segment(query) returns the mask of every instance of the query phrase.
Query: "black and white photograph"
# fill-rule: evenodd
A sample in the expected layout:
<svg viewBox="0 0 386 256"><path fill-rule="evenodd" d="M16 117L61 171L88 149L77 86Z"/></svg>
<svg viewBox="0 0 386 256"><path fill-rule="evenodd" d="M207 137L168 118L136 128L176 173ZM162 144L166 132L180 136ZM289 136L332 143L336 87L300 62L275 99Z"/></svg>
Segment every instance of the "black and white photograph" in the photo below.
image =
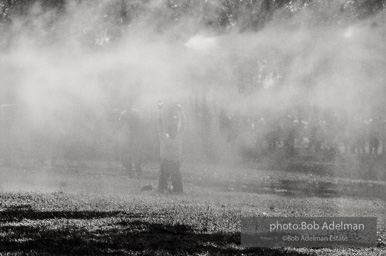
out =
<svg viewBox="0 0 386 256"><path fill-rule="evenodd" d="M199 255L386 256L386 0L0 0L0 255Z"/></svg>

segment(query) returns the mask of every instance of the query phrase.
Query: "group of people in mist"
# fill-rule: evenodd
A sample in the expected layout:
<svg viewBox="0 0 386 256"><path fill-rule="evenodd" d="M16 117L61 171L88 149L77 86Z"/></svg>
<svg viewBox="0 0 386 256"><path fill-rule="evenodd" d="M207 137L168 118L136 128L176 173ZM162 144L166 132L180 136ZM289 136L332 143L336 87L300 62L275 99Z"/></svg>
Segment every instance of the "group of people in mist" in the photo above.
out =
<svg viewBox="0 0 386 256"><path fill-rule="evenodd" d="M169 191L179 193L183 193L183 187L182 176L180 170L182 155L183 136L186 124L186 118L181 104L177 103L173 104L164 109L164 102L160 100L157 102L158 112L158 122L157 126L158 130L160 165L160 175L158 189L160 192ZM129 110L124 110L119 113L118 121L124 134L122 143L119 149L122 165L132 178L136 174L139 178L142 174L142 168L144 157L143 151L144 149L142 145L144 137L143 129L145 128L141 123L141 118L139 110L133 108ZM168 179L171 179L171 186L168 186Z"/></svg>
<svg viewBox="0 0 386 256"><path fill-rule="evenodd" d="M347 155L360 155L364 156L368 155L374 158L385 156L386 152L385 142L386 136L386 120L377 114L372 117L366 118L349 114L342 111L335 111L332 109L323 109L315 107L298 107L294 110L288 111L279 111L275 113L271 111L262 111L266 114L248 115L230 114L223 110L219 116L219 123L220 131L225 135L228 145L238 147L240 155L249 158L260 160L265 156L270 156L278 154L287 158L293 158L300 155L312 155L317 159L323 161L333 161L337 157Z"/></svg>
<svg viewBox="0 0 386 256"><path fill-rule="evenodd" d="M29 132L26 137L16 131L21 131L23 115L16 105L1 105L0 114L1 164L8 164L16 158L17 151L22 152L28 143L21 141L28 137L33 150L30 156L44 162L44 158L51 158L51 166L57 166L58 162L64 162L65 166L74 159L80 162L84 160L118 160L125 171L130 177L141 177L146 163L154 160L160 162L160 170L158 190L165 191L183 192L182 174L180 170L182 158L194 156L199 151L206 157L217 162L222 159L260 162L266 159L276 159L280 161L287 159L295 159L304 155L313 156L315 161L332 162L338 157L353 156L367 157L371 159L378 159L385 156L386 122L379 114L364 118L357 115L351 115L347 112L315 107L297 107L281 111L270 109L255 109L254 114L246 112L232 111L224 105L213 109L205 101L200 104L183 102L184 110L182 104L158 101L154 102L152 115L138 108L116 109L106 110L105 117L99 119L86 111L70 114L61 127L48 125L37 133L27 125ZM157 156L149 157L149 147ZM195 153L192 144L200 145ZM102 152L108 151L111 157L106 157ZM49 149L41 154L43 146ZM158 120L155 112L158 108ZM25 154L17 157L25 158ZM170 178L172 186L168 186ZM189 127L185 124L189 121Z"/></svg>
<svg viewBox="0 0 386 256"><path fill-rule="evenodd" d="M154 131L145 120L144 114L138 108L117 109L107 110L104 118L99 119L94 116L92 112L87 113L84 109L78 109L78 113L73 113L67 118L61 117L61 125L54 127L47 124L45 128L39 131L26 125L28 121L25 114L25 109L17 105L11 104L2 104L0 110L0 135L1 157L2 165L14 165L17 160L27 160L27 158L33 158L42 164L47 156L51 161L51 166L58 167L64 159L64 167L72 167L81 165L84 160L97 160L104 157L99 151L103 151L101 147L113 154L112 158L107 157L106 161L118 160L127 174L132 178L138 178L142 176L144 163L149 162L146 145L148 143L146 130ZM152 141L152 148L159 147L160 175L158 188L160 192L167 191L179 193L183 192L182 176L180 170L182 155L183 134L185 129L186 120L182 105L178 103L164 104L160 99L155 105L159 111L157 124L159 146ZM26 148L33 146L32 155ZM44 145L48 150L42 152ZM171 187L167 184L171 178ZM39 153L47 154L45 156Z"/></svg>

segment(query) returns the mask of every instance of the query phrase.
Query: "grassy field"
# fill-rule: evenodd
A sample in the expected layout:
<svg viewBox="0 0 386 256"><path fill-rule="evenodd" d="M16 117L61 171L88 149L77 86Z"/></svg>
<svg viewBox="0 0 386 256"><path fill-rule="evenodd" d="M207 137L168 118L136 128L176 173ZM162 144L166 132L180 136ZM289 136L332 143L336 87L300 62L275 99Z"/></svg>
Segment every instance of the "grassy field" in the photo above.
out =
<svg viewBox="0 0 386 256"><path fill-rule="evenodd" d="M139 192L141 186L151 183L157 184L158 174L158 165L147 164L143 180L131 179L117 166L104 164L87 163L82 167L65 168L33 167L2 168L0 176L1 193L0 198L0 253L7 255L27 254L36 255L51 255L55 253L74 255L106 254L119 255L219 255L227 254L260 255L379 255L386 251L386 181L355 180L311 174L263 170L249 166L221 166L184 164L183 169L185 193L181 195L161 194L154 191ZM252 213L257 216L378 216L377 248L321 248L317 249L293 248L245 248L240 245L240 215Z"/></svg>

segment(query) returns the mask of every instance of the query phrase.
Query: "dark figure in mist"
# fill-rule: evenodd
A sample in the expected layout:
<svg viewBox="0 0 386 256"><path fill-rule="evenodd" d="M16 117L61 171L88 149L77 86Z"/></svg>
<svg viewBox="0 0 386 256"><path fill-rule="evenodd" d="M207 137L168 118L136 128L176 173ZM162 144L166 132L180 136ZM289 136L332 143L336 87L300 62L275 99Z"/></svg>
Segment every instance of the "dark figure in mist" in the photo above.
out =
<svg viewBox="0 0 386 256"><path fill-rule="evenodd" d="M121 151L121 158L123 166L129 174L130 177L134 177L135 174L140 177L142 173L143 151L142 147L143 139L143 128L141 124L140 112L136 109L131 109L129 110L125 110L120 113L119 120L121 126L123 138L123 143Z"/></svg>
<svg viewBox="0 0 386 256"><path fill-rule="evenodd" d="M264 152L264 144L265 140L264 136L266 132L267 126L266 128L266 123L265 119L261 116L258 116L255 121L253 125L254 125L253 130L254 128L255 136L255 147L257 155L257 160L259 160L260 161L262 156Z"/></svg>
<svg viewBox="0 0 386 256"><path fill-rule="evenodd" d="M245 160L254 161L258 160L258 153L256 145L256 140L255 121L253 117L249 116L243 116L241 122L241 126L239 130L239 138L238 140L240 156Z"/></svg>
<svg viewBox="0 0 386 256"><path fill-rule="evenodd" d="M338 123L339 129L339 140L342 145L343 145L343 149L345 154L349 154L350 150L350 145L351 137L352 135L350 127L351 125L351 121L346 113L339 119L339 125Z"/></svg>
<svg viewBox="0 0 386 256"><path fill-rule="evenodd" d="M221 132L225 138L226 142L228 146L234 143L235 137L234 126L232 122L233 120L225 110L221 110L221 111L218 118L219 118L219 128Z"/></svg>
<svg viewBox="0 0 386 256"><path fill-rule="evenodd" d="M296 128L293 117L291 115L287 115L284 120L283 127L284 136L283 138L285 153L286 157L293 157L295 154L295 145L296 133Z"/></svg>
<svg viewBox="0 0 386 256"><path fill-rule="evenodd" d="M339 147L339 133L341 132L340 128L339 119L338 115L336 113L328 112L327 112L325 116L324 140L324 156L325 160L330 161L334 160L336 156L340 154Z"/></svg>
<svg viewBox="0 0 386 256"><path fill-rule="evenodd" d="M212 140L213 136L211 126L213 117L213 113L208 105L205 96L200 107L200 112L199 112L197 117L200 125L200 135L203 144L206 157L210 160L215 160L215 156L213 146L213 142Z"/></svg>
<svg viewBox="0 0 386 256"><path fill-rule="evenodd" d="M313 119L310 124L310 128L309 131L310 133L309 138L309 142L308 149L310 150L314 149L314 150L316 154L320 154L322 150L322 146L324 141L324 129L322 121L320 121L317 119Z"/></svg>
<svg viewBox="0 0 386 256"><path fill-rule="evenodd" d="M11 135L11 131L15 117L15 105L8 104L4 104L0 106L0 133L1 153L1 157L4 163L4 164L9 165L11 162L11 149L12 145Z"/></svg>
<svg viewBox="0 0 386 256"><path fill-rule="evenodd" d="M182 152L182 148L183 134L185 126L185 116L183 113L181 105L177 104L169 111L167 126L165 128L162 110L164 104L160 101L158 102L159 118L158 128L160 144L160 152L161 166L159 184L158 188L160 192L162 192L168 189L168 181L171 176L173 190L171 191L178 193L183 193L183 186L180 168Z"/></svg>
<svg viewBox="0 0 386 256"><path fill-rule="evenodd" d="M272 153L276 152L277 147L280 142L280 137L282 133L282 128L280 124L275 118L271 118L271 120L269 120L267 125L268 127L266 135L265 135L268 146L268 153Z"/></svg>
<svg viewBox="0 0 386 256"><path fill-rule="evenodd" d="M351 144L351 153L364 154L366 153L366 124L364 120L360 118L356 118L351 129L352 133Z"/></svg>
<svg viewBox="0 0 386 256"><path fill-rule="evenodd" d="M369 154L372 155L378 155L378 154L380 143L381 137L380 139L381 129L381 123L380 118L375 118L377 119L371 119L369 125Z"/></svg>
<svg viewBox="0 0 386 256"><path fill-rule="evenodd" d="M384 157L385 161L386 159L386 149L385 145L386 141L386 121L383 121L382 124L381 130L382 146L382 153ZM386 164L386 161L385 162Z"/></svg>

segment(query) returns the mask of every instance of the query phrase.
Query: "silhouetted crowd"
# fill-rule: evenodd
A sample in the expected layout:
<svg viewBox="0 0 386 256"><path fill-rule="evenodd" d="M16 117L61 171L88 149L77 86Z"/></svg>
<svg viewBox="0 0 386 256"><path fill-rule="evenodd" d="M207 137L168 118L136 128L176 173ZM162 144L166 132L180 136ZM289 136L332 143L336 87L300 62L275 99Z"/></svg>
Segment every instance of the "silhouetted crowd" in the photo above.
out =
<svg viewBox="0 0 386 256"><path fill-rule="evenodd" d="M376 156L385 154L385 147L386 127L385 120L378 116L367 118L345 114L338 114L331 112L322 113L321 111L315 110L305 113L295 115L287 113L271 113L252 115L242 115L237 113L231 114L222 109L218 116L218 120L219 130L229 146L234 147L238 147L242 155L251 157L260 158L281 151L287 157L294 157L300 154L304 155L309 154L315 155L327 160L331 160L338 156L343 154Z"/></svg>
<svg viewBox="0 0 386 256"><path fill-rule="evenodd" d="M364 117L339 111L312 109L298 109L287 111L262 110L259 114L244 114L223 109L212 111L202 106L198 109L194 108L188 109L187 114L190 123L184 145L191 149L189 144L200 144L198 151L209 157L224 152L219 146L229 148L232 154L257 161L267 157L282 155L287 159L307 155L313 156L322 161L331 161L340 156L369 156L373 158L386 155L385 150L386 127L384 118L378 115ZM145 118L140 111L134 108L122 109L108 109L103 113L92 111L80 111L66 115L45 118L43 123L38 120L34 126L34 117L23 115L23 109L15 105L1 105L0 114L0 157L3 164L32 158L42 163L48 159L54 165L64 161L66 165L78 164L85 160L118 161L131 175L142 174L142 166L145 161L154 161L159 158L156 116L149 115ZM190 156L197 152L188 151ZM219 138L224 142L219 144Z"/></svg>

